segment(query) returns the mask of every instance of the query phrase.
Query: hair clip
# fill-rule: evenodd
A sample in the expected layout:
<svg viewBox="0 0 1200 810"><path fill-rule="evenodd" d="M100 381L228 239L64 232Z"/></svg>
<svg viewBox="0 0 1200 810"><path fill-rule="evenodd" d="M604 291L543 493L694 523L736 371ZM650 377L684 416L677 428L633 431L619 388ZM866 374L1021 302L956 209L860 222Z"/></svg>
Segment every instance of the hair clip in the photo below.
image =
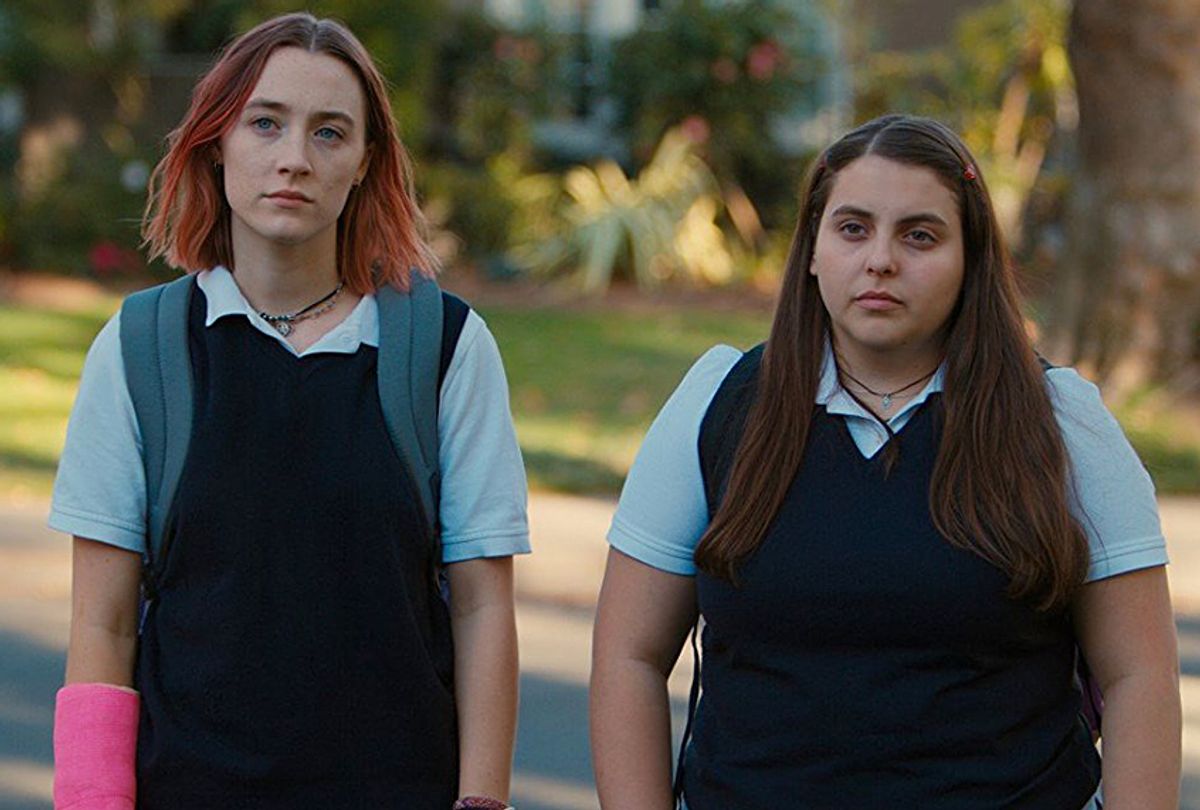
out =
<svg viewBox="0 0 1200 810"><path fill-rule="evenodd" d="M977 179L977 173L974 166L972 164L968 164L964 167L963 174L964 178L969 181L973 181Z"/></svg>

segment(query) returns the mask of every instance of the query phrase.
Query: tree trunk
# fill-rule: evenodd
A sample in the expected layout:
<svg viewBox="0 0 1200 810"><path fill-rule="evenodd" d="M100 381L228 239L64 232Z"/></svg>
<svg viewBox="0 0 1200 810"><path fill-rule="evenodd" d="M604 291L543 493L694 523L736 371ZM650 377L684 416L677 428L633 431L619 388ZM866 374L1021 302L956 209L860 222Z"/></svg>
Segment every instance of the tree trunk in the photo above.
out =
<svg viewBox="0 0 1200 810"><path fill-rule="evenodd" d="M1079 97L1079 160L1071 198L1064 266L1049 318L1050 352L1125 390L1153 381L1166 382L1179 391L1200 391L1200 4L1193 0L1075 0L1068 43Z"/></svg>

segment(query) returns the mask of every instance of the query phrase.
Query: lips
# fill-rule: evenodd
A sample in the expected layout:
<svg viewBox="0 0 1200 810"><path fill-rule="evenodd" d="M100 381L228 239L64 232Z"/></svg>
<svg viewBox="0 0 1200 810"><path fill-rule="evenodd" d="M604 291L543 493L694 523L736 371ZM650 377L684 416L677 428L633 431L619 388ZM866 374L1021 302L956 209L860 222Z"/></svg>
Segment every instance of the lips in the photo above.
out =
<svg viewBox="0 0 1200 810"><path fill-rule="evenodd" d="M899 299L884 291L867 291L857 296L855 300L872 300L887 301L898 304L901 303Z"/></svg>
<svg viewBox="0 0 1200 810"><path fill-rule="evenodd" d="M904 305L899 299L887 292L879 290L872 290L860 294L853 299L858 306L866 310L880 312L894 310Z"/></svg>
<svg viewBox="0 0 1200 810"><path fill-rule="evenodd" d="M298 191L284 189L265 195L270 199L282 201L305 202L312 202L311 198L304 194Z"/></svg>

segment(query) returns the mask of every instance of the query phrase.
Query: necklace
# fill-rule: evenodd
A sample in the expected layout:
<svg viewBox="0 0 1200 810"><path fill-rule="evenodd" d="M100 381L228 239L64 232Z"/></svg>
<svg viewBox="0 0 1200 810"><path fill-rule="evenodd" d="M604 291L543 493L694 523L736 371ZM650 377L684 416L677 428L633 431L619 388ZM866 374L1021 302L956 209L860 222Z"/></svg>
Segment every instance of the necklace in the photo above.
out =
<svg viewBox="0 0 1200 810"><path fill-rule="evenodd" d="M257 313L284 337L290 335L294 328L293 324L300 321L316 317L333 308L343 287L344 282L339 281L335 289L318 300L295 312L285 314L273 315L261 310Z"/></svg>
<svg viewBox="0 0 1200 810"><path fill-rule="evenodd" d="M929 379L936 372L936 368L909 383L889 392L882 392L874 390L848 372L839 363L838 370L839 374L843 376L871 395L880 397L882 409L889 409L895 396L904 392Z"/></svg>

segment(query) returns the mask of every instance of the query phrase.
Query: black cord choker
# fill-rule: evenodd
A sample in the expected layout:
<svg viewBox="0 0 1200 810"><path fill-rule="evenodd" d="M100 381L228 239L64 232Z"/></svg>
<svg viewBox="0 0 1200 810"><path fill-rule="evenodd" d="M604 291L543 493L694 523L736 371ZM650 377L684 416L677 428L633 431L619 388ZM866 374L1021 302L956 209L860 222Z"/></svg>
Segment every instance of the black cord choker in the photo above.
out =
<svg viewBox="0 0 1200 810"><path fill-rule="evenodd" d="M882 392L874 390L848 372L839 363L838 368L838 373L868 393L881 399L881 408L886 410L890 408L894 397L926 381L936 373L936 368L909 383L889 392Z"/></svg>
<svg viewBox="0 0 1200 810"><path fill-rule="evenodd" d="M335 289L318 300L295 312L285 314L273 315L261 310L257 313L282 335L286 337L294 330L293 324L300 321L316 317L333 308L344 285L340 280Z"/></svg>

